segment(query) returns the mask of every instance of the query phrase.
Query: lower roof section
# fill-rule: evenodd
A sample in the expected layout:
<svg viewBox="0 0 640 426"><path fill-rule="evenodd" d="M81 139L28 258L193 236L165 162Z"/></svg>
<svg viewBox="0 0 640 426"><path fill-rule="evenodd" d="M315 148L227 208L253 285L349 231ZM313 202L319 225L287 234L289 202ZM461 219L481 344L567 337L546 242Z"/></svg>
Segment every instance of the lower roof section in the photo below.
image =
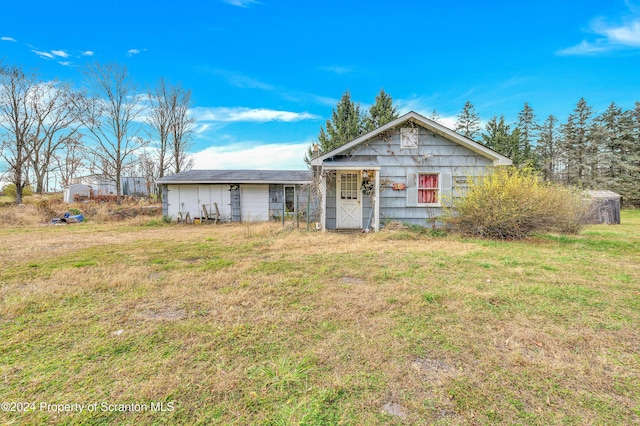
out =
<svg viewBox="0 0 640 426"><path fill-rule="evenodd" d="M306 170L302 171L298 170L190 170L161 178L156 181L159 184L240 184L244 183L263 184L306 184L312 182L312 176L310 171Z"/></svg>

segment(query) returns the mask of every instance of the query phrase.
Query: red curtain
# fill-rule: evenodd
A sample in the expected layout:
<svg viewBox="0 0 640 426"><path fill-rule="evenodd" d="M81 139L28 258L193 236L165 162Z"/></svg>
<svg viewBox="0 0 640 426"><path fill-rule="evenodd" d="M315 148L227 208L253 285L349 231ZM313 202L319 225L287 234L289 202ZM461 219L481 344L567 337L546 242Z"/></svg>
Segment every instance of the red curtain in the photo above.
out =
<svg viewBox="0 0 640 426"><path fill-rule="evenodd" d="M431 204L438 203L437 189L438 187L438 174L420 174L418 181L418 203L427 203Z"/></svg>

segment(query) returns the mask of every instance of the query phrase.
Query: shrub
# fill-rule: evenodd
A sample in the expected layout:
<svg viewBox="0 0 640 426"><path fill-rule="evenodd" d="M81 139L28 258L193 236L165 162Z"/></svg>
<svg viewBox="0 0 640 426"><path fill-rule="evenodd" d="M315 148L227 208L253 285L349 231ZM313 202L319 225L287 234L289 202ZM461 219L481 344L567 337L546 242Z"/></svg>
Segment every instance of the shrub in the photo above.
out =
<svg viewBox="0 0 640 426"><path fill-rule="evenodd" d="M534 232L544 232L555 231L563 233L577 233L583 228L587 208L580 193L575 190L556 184L545 182L540 175L531 168L496 167L488 174L476 180L468 179L472 183L462 198L454 199L451 208L446 209L445 218L454 230L465 234L495 239L521 239Z"/></svg>
<svg viewBox="0 0 640 426"><path fill-rule="evenodd" d="M15 199L16 195L16 185L13 183L8 183L10 184L6 184L1 191L5 194L3 195L9 196ZM33 195L33 191L30 185L28 185L23 188L22 196L29 196Z"/></svg>

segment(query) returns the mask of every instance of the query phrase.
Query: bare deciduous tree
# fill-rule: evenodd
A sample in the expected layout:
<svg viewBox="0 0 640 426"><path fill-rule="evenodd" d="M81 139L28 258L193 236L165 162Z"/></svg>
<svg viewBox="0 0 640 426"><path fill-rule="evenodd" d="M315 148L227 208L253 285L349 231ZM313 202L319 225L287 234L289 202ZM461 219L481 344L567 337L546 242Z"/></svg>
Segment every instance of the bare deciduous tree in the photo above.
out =
<svg viewBox="0 0 640 426"><path fill-rule="evenodd" d="M69 141L77 142L75 136L78 130L78 123L74 99L75 95L68 85L61 85L56 82L49 82L36 85L31 101L31 108L36 123L35 130L29 139L31 156L30 161L31 168L34 174L35 191L41 194L46 190L45 178L50 171L55 162L55 154Z"/></svg>
<svg viewBox="0 0 640 426"><path fill-rule="evenodd" d="M135 158L135 153L146 144L138 135L140 127L136 122L141 112L141 108L137 95L136 87L130 79L126 67L117 65L102 65L97 63L90 66L87 74L89 78L88 85L90 89L89 95L78 103L81 107L80 121L87 130L87 135L93 142L89 149L98 170L115 183L118 205L122 200L122 182L123 172Z"/></svg>
<svg viewBox="0 0 640 426"><path fill-rule="evenodd" d="M194 120L189 116L188 112L192 105L191 96L191 91L183 88L179 85L171 88L170 95L171 117L170 126L172 138L171 143L173 158L173 164L176 174L193 168L193 160L189 157L188 152L191 146L191 135L193 131Z"/></svg>
<svg viewBox="0 0 640 426"><path fill-rule="evenodd" d="M33 73L26 73L20 68L12 66L5 66L0 62L0 126L3 130L1 155L6 165L6 178L16 186L16 204L21 204L23 190L28 184L28 171L31 148L29 142L34 133L36 120L31 108L31 103L37 82L37 76Z"/></svg>
<svg viewBox="0 0 640 426"><path fill-rule="evenodd" d="M152 130L151 135L156 152L158 177L164 177L165 173L169 170L169 147L171 131L170 129L171 117L169 103L169 97L164 79L161 79L155 91L149 92L150 111L147 120Z"/></svg>
<svg viewBox="0 0 640 426"><path fill-rule="evenodd" d="M183 88L179 85L173 87L162 78L155 90L149 93L150 111L147 121L152 130L151 135L155 146L157 167L155 172L159 178L168 173L178 173L190 169L193 165L193 161L189 156L188 152L191 146L191 135L193 131L194 120L188 114L192 104L190 91Z"/></svg>
<svg viewBox="0 0 640 426"><path fill-rule="evenodd" d="M155 182L159 177L159 164L156 157L152 153L145 151L138 155L135 169L134 169L136 176L144 178L145 182L146 193L150 195L155 193Z"/></svg>
<svg viewBox="0 0 640 426"><path fill-rule="evenodd" d="M86 166L85 162L87 155L86 150L77 134L75 137L71 137L66 139L63 146L55 153L54 158L55 166L53 170L60 176L61 185L69 185L74 175L82 168Z"/></svg>

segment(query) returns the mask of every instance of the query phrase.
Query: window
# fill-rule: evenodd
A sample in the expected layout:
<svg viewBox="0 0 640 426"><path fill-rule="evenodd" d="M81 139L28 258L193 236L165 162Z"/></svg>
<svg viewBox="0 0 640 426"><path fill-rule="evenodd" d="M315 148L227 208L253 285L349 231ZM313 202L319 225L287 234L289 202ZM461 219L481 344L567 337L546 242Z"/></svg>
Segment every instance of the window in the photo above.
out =
<svg viewBox="0 0 640 426"><path fill-rule="evenodd" d="M341 173L340 190L340 195L341 199L348 199L357 200L359 188L358 187L358 173Z"/></svg>
<svg viewBox="0 0 640 426"><path fill-rule="evenodd" d="M418 204L439 204L439 174L427 174L419 173L418 176Z"/></svg>
<svg viewBox="0 0 640 426"><path fill-rule="evenodd" d="M295 188L292 186L285 186L284 189L284 195L285 211L288 212L295 212Z"/></svg>

